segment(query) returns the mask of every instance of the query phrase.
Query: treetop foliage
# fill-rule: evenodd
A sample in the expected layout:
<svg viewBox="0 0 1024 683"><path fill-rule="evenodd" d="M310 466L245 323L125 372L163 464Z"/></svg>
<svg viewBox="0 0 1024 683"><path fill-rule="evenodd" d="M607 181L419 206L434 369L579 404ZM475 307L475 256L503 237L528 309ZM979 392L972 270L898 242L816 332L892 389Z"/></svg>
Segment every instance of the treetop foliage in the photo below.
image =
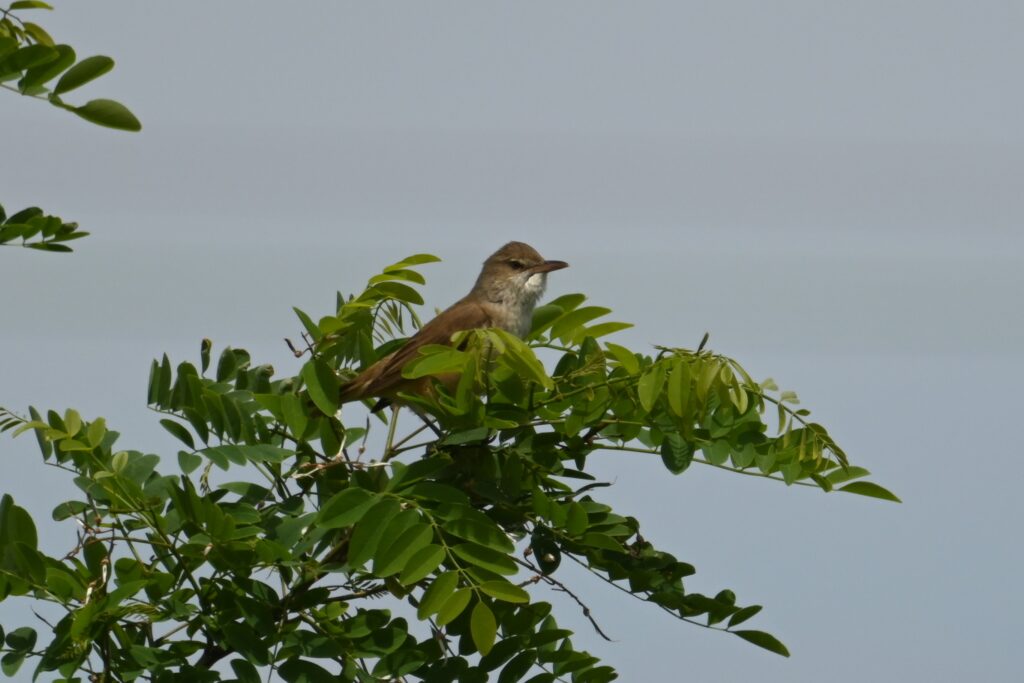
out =
<svg viewBox="0 0 1024 683"><path fill-rule="evenodd" d="M86 420L74 410L0 414L0 430L35 434L45 462L68 472L81 493L54 506L53 518L76 524L77 542L67 555L52 558L39 550L34 520L7 494L0 503L0 600L18 597L56 604L61 610L45 643L30 625L6 632L2 669L10 676L27 660L70 681L83 672L100 680L265 681L270 671L283 681L569 681L596 683L615 679L615 669L577 647L543 596L551 590L567 593L602 636L601 625L560 569L566 562L580 565L615 589L695 625L727 633L785 657L788 649L770 633L746 627L762 607L740 602L729 588L710 596L685 590L695 567L643 537L639 520L613 508L605 483L588 472L588 462L604 450L657 458L676 476L696 464L796 485L898 500L858 468L790 392L754 379L735 361L705 348L660 347L643 354L604 339L628 324L604 321L609 311L571 293L538 308L525 341L495 329L464 332L456 345L428 347L403 372L410 378L462 373L454 392L438 385L438 398L403 397L422 419L409 431L398 430L398 413L370 416L354 404L338 405L339 384L402 343L407 330L418 326L420 266L438 259L418 254L382 270L358 296L338 296L336 310L318 319L296 309L304 330L294 374L282 376L241 349L225 348L215 355L210 340L202 340L197 364L162 358L152 364L147 402L180 445L176 458L123 448L103 417ZM549 371L536 351L558 357Z"/></svg>

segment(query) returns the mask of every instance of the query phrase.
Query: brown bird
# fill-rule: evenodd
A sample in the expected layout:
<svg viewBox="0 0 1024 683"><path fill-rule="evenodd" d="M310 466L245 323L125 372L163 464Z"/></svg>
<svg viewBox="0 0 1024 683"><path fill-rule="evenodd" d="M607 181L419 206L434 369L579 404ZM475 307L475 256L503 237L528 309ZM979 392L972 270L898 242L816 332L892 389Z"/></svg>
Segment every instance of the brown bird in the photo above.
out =
<svg viewBox="0 0 1024 683"><path fill-rule="evenodd" d="M399 392L429 394L432 388L432 378L408 379L402 376L402 368L417 356L421 347L430 344L450 345L452 335L463 330L493 327L505 330L521 338L531 330L533 308L545 290L547 273L569 266L565 261L546 260L534 249L525 243L512 241L503 246L486 260L473 288L467 295L429 321L399 349L380 359L340 388L340 400L344 402L374 397L382 398L372 410L377 411L391 403L393 397Z"/></svg>

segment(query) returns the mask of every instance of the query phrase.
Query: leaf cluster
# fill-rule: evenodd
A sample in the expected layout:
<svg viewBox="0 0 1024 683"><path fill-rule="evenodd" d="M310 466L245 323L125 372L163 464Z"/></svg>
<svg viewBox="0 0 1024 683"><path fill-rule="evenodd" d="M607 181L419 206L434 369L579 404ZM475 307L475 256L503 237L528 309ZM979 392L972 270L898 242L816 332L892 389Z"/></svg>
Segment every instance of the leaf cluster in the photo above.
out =
<svg viewBox="0 0 1024 683"><path fill-rule="evenodd" d="M0 7L0 87L28 96L46 100L53 106L71 112L85 120L101 126L128 131L141 131L141 123L129 109L119 102L108 99L94 99L79 105L70 104L63 99L65 95L109 72L115 65L110 57L99 55L79 59L71 46L56 42L39 24L21 19L15 12L33 9L53 9L49 4L36 0L16 0L5 9Z"/></svg>
<svg viewBox="0 0 1024 683"><path fill-rule="evenodd" d="M53 252L72 252L72 248L65 243L87 236L89 233L78 229L78 223L68 222L58 217L45 214L39 207L29 207L7 217L4 207L0 204L0 246L19 246Z"/></svg>
<svg viewBox="0 0 1024 683"><path fill-rule="evenodd" d="M400 435L391 416L384 446L370 446L370 425L352 405L338 406L338 387L345 378L394 349L407 327L416 327L422 277L414 267L437 259L420 254L388 267L357 296L338 297L336 311L317 320L298 310L306 343L297 373L281 377L240 349L224 348L214 361L211 341L202 341L198 365L162 358L151 367L147 401L180 446L173 475L158 455L120 448L103 418L86 421L75 410L0 414L0 431L34 432L46 462L71 473L81 495L54 508L54 520L75 520L79 542L64 558L49 557L38 549L33 520L7 495L0 504L0 599L22 596L59 604L65 612L48 643L36 646L36 630L26 626L7 634L2 667L10 674L31 657L38 673L54 671L68 681L81 672L109 680L227 680L225 661L238 682L263 680L271 671L284 681L573 681L591 683L614 680L616 671L576 645L543 596L550 590L567 594L603 636L599 620L559 568L576 562L613 588L694 625L719 630L786 657L787 647L765 631L742 628L762 607L740 603L729 588L710 596L687 590L685 581L696 569L642 536L640 521L616 510L597 495L610 485L587 472L588 458L608 449L659 458L674 475L696 463L794 484L896 499L882 487L859 481L867 472L851 465L827 432L770 381L757 383L733 360L703 349L662 348L646 355L600 339L627 325L600 321L609 310L586 305L583 295L563 296L536 311L533 330L525 341L493 329L463 333L451 345L428 348L403 370L410 378L462 373L453 392L438 385L436 397L406 396L425 424ZM539 349L558 355L551 373L535 355Z"/></svg>

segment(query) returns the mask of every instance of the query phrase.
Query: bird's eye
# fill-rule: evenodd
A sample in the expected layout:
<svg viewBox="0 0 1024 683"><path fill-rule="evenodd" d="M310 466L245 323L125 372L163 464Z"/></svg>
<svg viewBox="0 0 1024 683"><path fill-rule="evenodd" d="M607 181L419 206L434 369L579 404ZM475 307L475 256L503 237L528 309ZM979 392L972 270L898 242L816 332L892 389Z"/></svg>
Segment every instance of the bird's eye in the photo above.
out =
<svg viewBox="0 0 1024 683"><path fill-rule="evenodd" d="M517 260L511 260L509 263L512 268L517 271L523 270L525 268L525 264L521 261Z"/></svg>

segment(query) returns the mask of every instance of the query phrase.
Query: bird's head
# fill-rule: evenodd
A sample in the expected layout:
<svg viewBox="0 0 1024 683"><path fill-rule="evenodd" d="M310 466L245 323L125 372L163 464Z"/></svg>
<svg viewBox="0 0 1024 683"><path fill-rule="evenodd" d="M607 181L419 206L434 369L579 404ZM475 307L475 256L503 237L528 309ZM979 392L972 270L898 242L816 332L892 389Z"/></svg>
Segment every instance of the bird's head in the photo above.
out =
<svg viewBox="0 0 1024 683"><path fill-rule="evenodd" d="M487 259L474 287L474 292L481 294L494 303L519 304L531 309L544 291L548 272L568 267L567 262L555 260L546 260L533 248L525 243L512 241L506 244Z"/></svg>

